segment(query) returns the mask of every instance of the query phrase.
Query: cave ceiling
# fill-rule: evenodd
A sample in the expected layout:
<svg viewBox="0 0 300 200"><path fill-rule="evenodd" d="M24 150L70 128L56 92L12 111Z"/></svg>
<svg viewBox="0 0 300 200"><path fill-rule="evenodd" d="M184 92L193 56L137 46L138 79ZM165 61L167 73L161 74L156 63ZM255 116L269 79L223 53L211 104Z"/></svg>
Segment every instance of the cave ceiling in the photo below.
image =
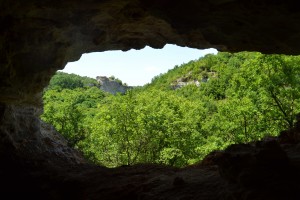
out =
<svg viewBox="0 0 300 200"><path fill-rule="evenodd" d="M258 51L266 53L299 54L300 50L300 15L299 8L295 1L283 0L272 1L268 0L210 0L206 1L188 0L181 2L166 0L67 0L63 1L53 0L38 1L34 0L17 0L13 1L1 0L0 5L1 10L0 17L0 58L1 62L0 77L0 86L2 93L0 102L36 103L40 97L39 93L47 84L50 78L57 69L62 69L68 62L78 60L83 53L116 50L143 49L146 45L156 48L162 48L166 43L202 49L207 48L215 48L221 51L237 52L242 51Z"/></svg>
<svg viewBox="0 0 300 200"><path fill-rule="evenodd" d="M127 184L137 180L130 170L120 173L120 178L101 170L94 174L82 167L67 176L65 172L74 170L73 165L86 163L85 159L76 151L68 147L67 143L53 127L42 122L38 117L42 112L42 92L55 72L63 68L69 62L78 60L83 53L119 50L141 49L147 46L160 49L166 44L173 44L201 49L210 48L231 52L248 51L258 51L269 54L279 54L300 55L300 8L295 0L187 0L183 1L161 0L28 0L0 0L0 159L1 185L5 185L4 191L10 195L18 193L27 196L36 195L37 199L66 199L65 191L72 193L83 186L86 180L86 194L99 193L101 198L87 198L91 199L119 199L111 197L117 194L123 197L121 191L132 192L127 188L133 188L134 184ZM288 195L299 194L299 145L292 149L289 153L295 161L290 167L287 156L278 144L272 143L261 144L257 147L242 145L242 149L250 150L250 154L238 155L228 150L220 165L223 176L241 182L242 186L255 185L245 192L246 198L241 198L240 193L236 199L256 199L247 192L256 191L264 197L258 199L290 199ZM211 197L216 195L216 183L223 187L227 187L215 169L208 172L202 169L189 175L194 169L190 168L191 171L175 173L192 179L190 186L183 187L189 195L193 192L205 195L194 199L208 199L205 192L210 190ZM162 193L168 199L178 198L178 188L158 190L154 183L161 179L162 188L168 185L163 180L169 181L161 176L162 171L160 167L150 175L146 168L141 167L139 172L137 167L132 169L143 175L141 179L148 187L133 189L138 193L152 187L152 193L143 199L163 199ZM170 169L165 169L168 179L184 184L179 177L169 177ZM299 128L287 133L299 137ZM261 190L260 185L269 186L266 194ZM256 163L258 158L267 158L266 162ZM234 172L244 167L246 172L240 174ZM86 170L86 174L79 177L77 173ZM272 186L283 186L284 191ZM45 191L54 196L43 196ZM112 196L103 197L102 191ZM269 178L275 170L275 179ZM197 175L208 176L194 179ZM41 193L34 191L39 186ZM295 180L287 184L289 178ZM92 190L88 188L92 185L96 187ZM138 199L137 195L128 199ZM135 185L143 186L140 181ZM30 178L35 181L30 185ZM52 178L54 174L58 174L56 178ZM273 194L273 198L265 195ZM62 171L57 173L59 166ZM157 179L151 178L159 175ZM84 199L79 197L71 199ZM60 193L62 198L57 198ZM152 198L154 193L157 198ZM248 168L250 162L252 168ZM114 178L115 184L111 184ZM277 192L284 196L279 196Z"/></svg>

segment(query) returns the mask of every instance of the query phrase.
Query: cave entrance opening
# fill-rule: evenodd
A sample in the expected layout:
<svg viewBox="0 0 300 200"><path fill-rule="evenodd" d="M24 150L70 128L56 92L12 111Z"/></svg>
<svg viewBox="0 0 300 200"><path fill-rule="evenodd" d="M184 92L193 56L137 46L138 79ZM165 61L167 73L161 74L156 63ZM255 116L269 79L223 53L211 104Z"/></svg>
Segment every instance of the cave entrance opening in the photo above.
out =
<svg viewBox="0 0 300 200"><path fill-rule="evenodd" d="M62 72L73 73L83 76L94 78L98 76L104 76L109 77L113 76L130 86L142 86L151 82L152 78L162 73L165 73L176 66L199 58L209 53L214 54L218 53L216 49L206 49L202 50L185 47L179 47L181 46L167 44L161 49L156 49L146 46L144 49L138 50L133 49L125 52L120 50L116 51L109 51L94 53L83 54L79 61L68 63Z"/></svg>
<svg viewBox="0 0 300 200"><path fill-rule="evenodd" d="M165 151L164 157L171 153L176 158L177 150L167 147L161 143L159 149L153 149L157 139L151 137L158 133L161 141L168 137L160 127L159 123L166 123L170 125L172 121L157 121L153 115L151 120L141 117L146 114L150 117L150 110L144 109L141 104L150 105L152 115L166 111L160 109L161 102L151 105L151 95L154 91L146 92L151 85L151 81L157 80L166 72L181 64L192 62L208 54L216 54L218 50L212 49L199 50L173 45L167 45L162 49L154 49L147 47L141 50L131 50L126 52L114 51L84 54L79 61L68 63L64 69L57 72L44 92L44 112L42 119L51 124L66 138L70 146L77 148L91 161L110 167L115 167L121 165L128 165L143 162L163 162L167 164L173 164L159 159L160 151ZM175 97L163 92L158 95L162 98L167 98L172 101ZM159 116L159 118L168 118L168 116ZM160 85L157 89L163 91ZM158 129L154 131L155 125ZM142 99L137 99L139 95ZM139 136L141 140L137 141Z"/></svg>
<svg viewBox="0 0 300 200"><path fill-rule="evenodd" d="M278 135L280 131L290 128L295 123L295 115L299 112L300 80L296 74L300 74L300 56L266 55L256 52L242 52L233 54L224 52L216 54L216 50L205 50L211 53L199 59L200 55L183 62L174 64L169 68L164 68L166 60L179 57L182 53L169 58L167 54L157 53L153 55L144 55L140 58L133 55L128 67L124 65L126 61L120 59L120 51L107 63L91 59L89 64L71 63L65 69L54 76L44 94L45 111L41 118L47 122L53 124L58 131L65 136L70 145L82 151L86 158L98 164L111 167L141 163L155 163L181 167L197 163L212 151L226 148L229 144L244 143ZM96 63L96 69L102 68L105 70L113 68L110 64L122 66L114 71L106 73L87 69ZM119 87L126 87L124 92L112 92ZM72 68L82 70L83 74L71 70ZM157 65L149 63L152 60L159 61ZM152 75L144 79L141 75ZM74 73L82 75L68 74L63 72ZM104 58L110 57L104 52ZM132 49L131 53L140 52ZM166 71L155 71L161 68ZM129 72L129 79L125 74Z"/></svg>

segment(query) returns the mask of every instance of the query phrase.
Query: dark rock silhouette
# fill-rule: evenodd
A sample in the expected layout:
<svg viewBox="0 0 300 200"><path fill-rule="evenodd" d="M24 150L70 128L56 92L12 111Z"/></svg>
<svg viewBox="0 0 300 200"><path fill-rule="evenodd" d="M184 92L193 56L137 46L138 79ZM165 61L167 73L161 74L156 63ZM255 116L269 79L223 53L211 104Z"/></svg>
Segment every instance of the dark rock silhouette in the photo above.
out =
<svg viewBox="0 0 300 200"><path fill-rule="evenodd" d="M113 169L109 169L88 164L78 152L68 147L65 141L54 129L40 121L39 116L42 112L42 92L57 69L61 69L69 62L78 60L82 54L96 51L140 49L147 45L156 48L161 48L168 43L202 49L212 47L222 51L260 51L264 53L283 53L296 55L300 53L300 15L298 2L290 0L257 0L247 1L225 0L206 1L188 0L182 2L166 0L135 0L85 1L71 0L59 1L5 0L0 2L0 134L0 169L1 199L16 199L175 199L299 199L299 179L300 163L299 128L297 123L294 128L282 133L280 137L242 145L233 145L224 151L212 153L200 164L181 169L155 165L139 165Z"/></svg>

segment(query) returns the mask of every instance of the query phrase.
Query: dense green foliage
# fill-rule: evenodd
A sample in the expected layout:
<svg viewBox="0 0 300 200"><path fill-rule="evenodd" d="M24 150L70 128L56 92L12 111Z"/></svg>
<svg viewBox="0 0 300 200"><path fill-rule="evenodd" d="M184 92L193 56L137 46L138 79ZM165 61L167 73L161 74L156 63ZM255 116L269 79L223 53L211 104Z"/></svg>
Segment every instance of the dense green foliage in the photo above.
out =
<svg viewBox="0 0 300 200"><path fill-rule="evenodd" d="M95 86L99 86L98 82L94 79L87 77L82 77L78 75L74 74L69 74L62 72L57 72L55 76L51 79L47 89L71 89L88 87Z"/></svg>
<svg viewBox="0 0 300 200"><path fill-rule="evenodd" d="M243 52L235 54L223 53L216 55L208 55L203 58L176 67L165 74L155 77L152 83L129 91L124 95L118 95L114 96L103 92L96 87L86 87L86 84L80 84L82 78L63 74L59 74L53 77L50 87L44 93L45 111L41 119L54 125L67 139L71 145L79 149L92 161L110 167L140 163L159 163L180 167L200 161L206 155L213 150L223 149L230 144L259 140L267 136L275 136L282 130L289 128L294 125L295 115L299 112L300 82L300 56L267 55L251 52ZM174 86L180 82L189 82L191 83L174 91Z"/></svg>
<svg viewBox="0 0 300 200"><path fill-rule="evenodd" d="M97 106L107 94L100 90L97 86L98 84L96 80L87 77L83 77L73 74L69 74L61 72L57 72L55 76L51 80L49 86L45 89L43 97L44 101L44 113L42 116L43 120L53 125L68 141L70 146L75 147L80 141L84 140L90 131L90 120L97 114Z"/></svg>

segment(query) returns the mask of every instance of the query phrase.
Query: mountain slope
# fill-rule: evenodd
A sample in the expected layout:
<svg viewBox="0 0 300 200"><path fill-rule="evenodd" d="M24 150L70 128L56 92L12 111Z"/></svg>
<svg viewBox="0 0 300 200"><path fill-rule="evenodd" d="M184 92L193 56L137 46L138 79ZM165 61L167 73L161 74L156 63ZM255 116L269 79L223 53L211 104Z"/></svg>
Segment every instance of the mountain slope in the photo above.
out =
<svg viewBox="0 0 300 200"><path fill-rule="evenodd" d="M300 56L268 55L252 52L241 52L236 54L222 53L215 55L208 55L203 58L176 67L167 73L154 78L151 84L129 90L125 95L109 95L105 94L96 87L89 87L59 90L55 89L48 90L44 95L45 109L43 119L52 124L68 139L69 144L81 150L92 162L111 167L141 163L156 163L181 167L198 162L213 150L221 150L234 143L243 143L277 135L283 130L291 129L295 122L296 116L300 111Z"/></svg>

